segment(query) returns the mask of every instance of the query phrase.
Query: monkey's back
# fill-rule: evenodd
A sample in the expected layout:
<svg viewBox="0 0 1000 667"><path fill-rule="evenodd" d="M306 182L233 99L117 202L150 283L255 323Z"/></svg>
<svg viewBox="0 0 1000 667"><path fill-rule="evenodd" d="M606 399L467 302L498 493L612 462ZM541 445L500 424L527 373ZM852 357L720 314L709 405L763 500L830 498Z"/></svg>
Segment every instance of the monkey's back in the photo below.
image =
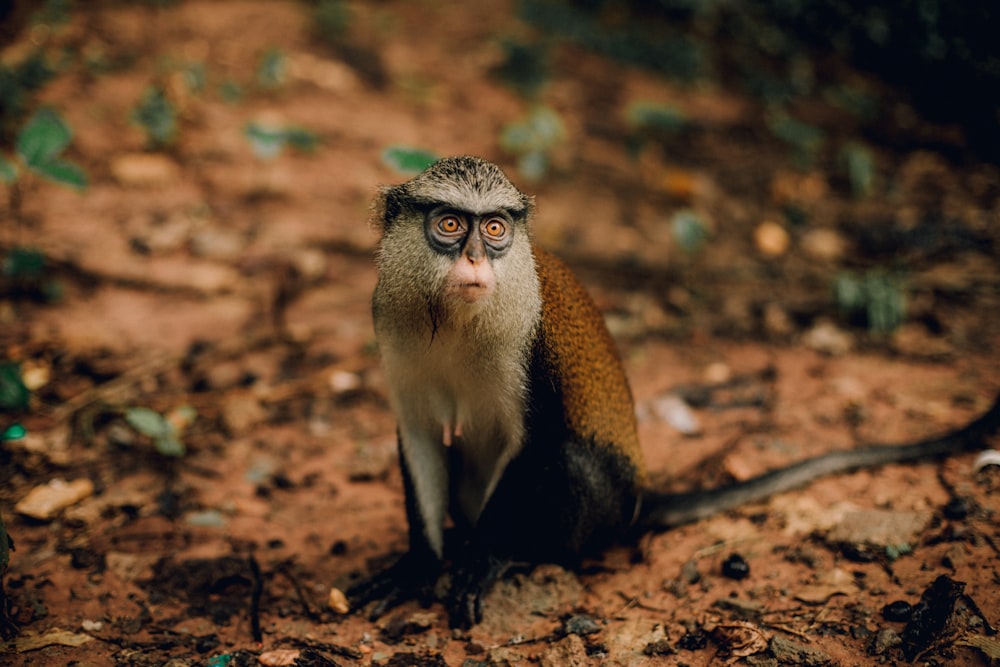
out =
<svg viewBox="0 0 1000 667"><path fill-rule="evenodd" d="M567 430L600 446L614 449L630 462L636 473L636 484L645 483L645 468L638 439L632 395L615 343L607 329L602 315L583 286L568 267L552 254L536 247L534 253L543 304L539 335L539 341L548 375L559 384L554 389L562 395Z"/></svg>

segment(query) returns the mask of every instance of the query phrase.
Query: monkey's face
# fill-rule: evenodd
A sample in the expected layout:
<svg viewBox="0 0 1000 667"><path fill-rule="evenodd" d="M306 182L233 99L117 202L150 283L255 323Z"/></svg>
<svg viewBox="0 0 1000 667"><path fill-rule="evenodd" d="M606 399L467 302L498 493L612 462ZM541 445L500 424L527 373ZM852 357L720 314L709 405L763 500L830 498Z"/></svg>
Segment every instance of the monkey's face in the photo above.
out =
<svg viewBox="0 0 1000 667"><path fill-rule="evenodd" d="M378 319L417 326L429 322L433 331L442 326L462 327L475 321L511 321L535 317L537 285L528 227L533 200L518 191L495 165L476 158L443 159L411 181L383 190L377 208L382 218L383 235L378 254L379 282L373 301Z"/></svg>
<svg viewBox="0 0 1000 667"><path fill-rule="evenodd" d="M426 218L424 229L427 242L434 252L449 258L451 264L444 278L443 295L448 299L457 299L466 304L473 305L488 300L496 291L497 277L493 262L501 260L511 246L514 236L514 222L509 214L503 211L480 215L444 208L440 208L429 213Z"/></svg>

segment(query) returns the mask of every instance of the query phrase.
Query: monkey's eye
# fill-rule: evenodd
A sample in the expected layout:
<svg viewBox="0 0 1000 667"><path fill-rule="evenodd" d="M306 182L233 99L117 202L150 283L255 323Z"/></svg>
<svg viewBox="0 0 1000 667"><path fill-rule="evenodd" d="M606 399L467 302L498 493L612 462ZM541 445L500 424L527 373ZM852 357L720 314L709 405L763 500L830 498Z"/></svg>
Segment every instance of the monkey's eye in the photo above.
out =
<svg viewBox="0 0 1000 667"><path fill-rule="evenodd" d="M499 218L491 218L482 223L482 233L491 240L496 241L502 240L506 237L508 229L506 221Z"/></svg>
<svg viewBox="0 0 1000 667"><path fill-rule="evenodd" d="M437 228L439 232L446 236L453 236L458 235L464 232L464 225L460 219L452 215L446 215L438 220L437 224Z"/></svg>

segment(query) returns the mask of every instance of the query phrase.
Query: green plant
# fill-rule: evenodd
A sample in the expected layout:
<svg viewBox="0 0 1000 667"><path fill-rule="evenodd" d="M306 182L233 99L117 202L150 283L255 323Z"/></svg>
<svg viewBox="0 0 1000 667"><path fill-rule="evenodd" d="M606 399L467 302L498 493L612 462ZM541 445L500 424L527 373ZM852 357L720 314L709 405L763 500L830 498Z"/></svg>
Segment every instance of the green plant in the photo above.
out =
<svg viewBox="0 0 1000 667"><path fill-rule="evenodd" d="M839 158L842 168L846 173L853 195L858 198L864 198L871 194L875 175L875 166L871 151L864 145L858 142L849 142L841 147Z"/></svg>
<svg viewBox="0 0 1000 667"><path fill-rule="evenodd" d="M256 82L259 87L266 90L274 90L282 86L285 82L287 78L287 59L284 53L280 49L272 48L264 52L262 56L256 72Z"/></svg>
<svg viewBox="0 0 1000 667"><path fill-rule="evenodd" d="M628 105L625 115L626 123L629 129L629 135L627 141L627 147L632 154L637 154L649 142L663 142L679 134L689 127L690 122L686 114L680 109L673 105L641 101L637 101Z"/></svg>
<svg viewBox="0 0 1000 667"><path fill-rule="evenodd" d="M709 237L709 229L703 219L693 210L686 209L676 212L672 217L670 223L673 238L681 249L688 254L697 253L705 244Z"/></svg>
<svg viewBox="0 0 1000 667"><path fill-rule="evenodd" d="M227 79L218 84L217 90L218 94L223 101L230 104L237 104L243 100L244 96L244 91L242 86L236 81L232 79Z"/></svg>
<svg viewBox="0 0 1000 667"><path fill-rule="evenodd" d="M0 144L13 135L26 115L30 105L30 95L41 87L54 76L55 72L49 65L45 57L39 50L30 54L17 64L0 64Z"/></svg>
<svg viewBox="0 0 1000 667"><path fill-rule="evenodd" d="M352 19L350 7L344 0L319 0L313 12L313 17L317 35L324 41L333 46L339 46L348 35L348 29Z"/></svg>
<svg viewBox="0 0 1000 667"><path fill-rule="evenodd" d="M318 135L303 128L291 126L274 126L253 122L245 127L244 134L250 142L256 156L263 159L272 159L279 155L286 146L298 151L308 153L313 152L320 143Z"/></svg>
<svg viewBox="0 0 1000 667"><path fill-rule="evenodd" d="M845 272L836 277L833 288L835 302L843 314L849 319L863 322L871 332L886 333L893 331L904 321L906 312L906 297L903 283L900 278L879 269L871 269L861 276Z"/></svg>
<svg viewBox="0 0 1000 667"><path fill-rule="evenodd" d="M174 105L167 96L163 89L157 86L150 86L145 90L131 115L131 120L142 128L146 134L148 145L153 148L161 148L171 145L176 139L178 131L178 115Z"/></svg>
<svg viewBox="0 0 1000 667"><path fill-rule="evenodd" d="M438 160L438 156L423 149L398 146L390 146L383 151L381 158L384 163L402 173L407 174L415 174L422 171Z"/></svg>
<svg viewBox="0 0 1000 667"><path fill-rule="evenodd" d="M15 149L15 159L9 159L0 155L0 181L10 185L16 184L20 177L19 164L29 171L53 182L81 189L87 187L87 176L80 167L62 157L62 153L72 140L72 131L68 124L52 109L44 108L34 114L23 127L17 137Z"/></svg>
<svg viewBox="0 0 1000 667"><path fill-rule="evenodd" d="M31 297L47 303L58 302L62 296L62 285L51 277L48 271L49 267L47 259L43 252L34 248L22 246L15 246L9 250L0 262L0 286L4 287L4 293Z"/></svg>
<svg viewBox="0 0 1000 667"><path fill-rule="evenodd" d="M4 429L0 434L0 442L16 440L24 438L27 434L26 428L21 423L14 423Z"/></svg>
<svg viewBox="0 0 1000 667"><path fill-rule="evenodd" d="M22 218L23 181L26 174L32 174L53 182L82 190L88 185L86 173L78 166L62 157L63 152L72 140L72 130L54 110L43 108L36 112L23 126L17 136L13 156L9 158L0 153L0 181L9 187L9 213L12 220L19 222ZM44 266L44 256L36 251L15 247L3 260L3 275L18 282L28 278L34 279Z"/></svg>
<svg viewBox="0 0 1000 667"><path fill-rule="evenodd" d="M27 409L30 399L30 392L25 385L21 375L20 364L12 362L1 362L0 367L0 411L14 412Z"/></svg>
<svg viewBox="0 0 1000 667"><path fill-rule="evenodd" d="M798 120L782 110L775 110L768 114L766 119L769 129L773 135L786 143L791 147L795 161L801 166L806 167L813 164L825 141L825 133L820 128Z"/></svg>
<svg viewBox="0 0 1000 667"><path fill-rule="evenodd" d="M543 45L519 41L509 38L501 41L501 47L504 53L504 59L493 71L494 75L525 98L534 98L550 79L547 48Z"/></svg>
<svg viewBox="0 0 1000 667"><path fill-rule="evenodd" d="M194 421L196 414L194 408L187 406L181 406L166 416L152 409L143 407L129 407L124 412L124 417L127 423L138 432L152 439L157 452L164 456L173 457L180 457L185 454L186 448L180 437L187 425Z"/></svg>
<svg viewBox="0 0 1000 667"><path fill-rule="evenodd" d="M537 106L521 121L509 124L503 128L500 138L501 147L506 151L517 156L518 169L524 178L531 181L537 181L545 176L551 165L551 152L565 140L566 132L561 118L557 112L547 106Z"/></svg>

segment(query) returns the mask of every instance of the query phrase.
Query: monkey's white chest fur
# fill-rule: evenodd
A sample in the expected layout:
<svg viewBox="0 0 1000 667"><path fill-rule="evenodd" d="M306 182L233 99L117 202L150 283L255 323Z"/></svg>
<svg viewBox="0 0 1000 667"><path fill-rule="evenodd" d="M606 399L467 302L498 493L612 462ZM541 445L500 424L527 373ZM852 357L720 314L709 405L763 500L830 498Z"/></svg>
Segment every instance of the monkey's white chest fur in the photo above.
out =
<svg viewBox="0 0 1000 667"><path fill-rule="evenodd" d="M442 329L438 331L427 345L427 338L419 343L389 339L381 341L383 362L390 388L390 399L398 421L403 455L413 483L416 500L430 546L441 555L443 548L443 524L449 504L469 523L475 523L511 459L517 454L523 444L526 385L525 353L520 349L498 349L499 341L484 344L465 330ZM456 448L458 456L449 457L448 447Z"/></svg>

